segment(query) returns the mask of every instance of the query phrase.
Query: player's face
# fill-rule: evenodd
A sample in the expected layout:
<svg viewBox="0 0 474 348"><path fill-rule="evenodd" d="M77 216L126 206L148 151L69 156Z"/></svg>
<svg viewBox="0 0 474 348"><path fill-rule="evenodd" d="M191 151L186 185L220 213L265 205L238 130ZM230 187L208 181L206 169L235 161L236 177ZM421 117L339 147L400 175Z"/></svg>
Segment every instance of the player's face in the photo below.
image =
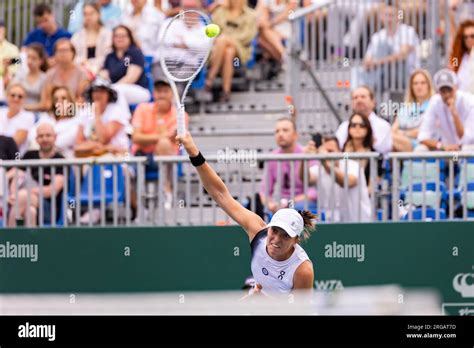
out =
<svg viewBox="0 0 474 348"><path fill-rule="evenodd" d="M290 237L287 233L280 229L274 229L270 227L267 233L267 251L270 256L274 259L279 260L279 259L283 260L288 258L291 254L296 243L296 238Z"/></svg>
<svg viewBox="0 0 474 348"><path fill-rule="evenodd" d="M369 91L365 88L358 88L353 91L352 96L352 109L354 113L361 114L368 117L375 107L375 100L371 99Z"/></svg>
<svg viewBox="0 0 474 348"><path fill-rule="evenodd" d="M278 146L282 148L287 148L292 146L296 143L297 139L297 134L291 122L284 120L277 123L275 131L275 139Z"/></svg>
<svg viewBox="0 0 474 348"><path fill-rule="evenodd" d="M5 27L0 27L0 42L2 42L5 38Z"/></svg>

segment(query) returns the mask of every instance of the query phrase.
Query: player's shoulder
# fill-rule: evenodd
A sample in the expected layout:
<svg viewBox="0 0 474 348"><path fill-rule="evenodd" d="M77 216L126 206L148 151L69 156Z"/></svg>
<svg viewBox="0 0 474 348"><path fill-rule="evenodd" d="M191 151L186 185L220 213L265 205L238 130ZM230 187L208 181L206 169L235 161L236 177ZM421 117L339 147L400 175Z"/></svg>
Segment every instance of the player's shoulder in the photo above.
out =
<svg viewBox="0 0 474 348"><path fill-rule="evenodd" d="M250 242L251 248L252 253L253 253L260 243L267 237L267 233L268 229L265 227L256 233L254 237L252 238Z"/></svg>
<svg viewBox="0 0 474 348"><path fill-rule="evenodd" d="M314 276L314 272L313 265L309 259L300 264L296 270L293 277L293 287L296 289L309 289L313 288Z"/></svg>

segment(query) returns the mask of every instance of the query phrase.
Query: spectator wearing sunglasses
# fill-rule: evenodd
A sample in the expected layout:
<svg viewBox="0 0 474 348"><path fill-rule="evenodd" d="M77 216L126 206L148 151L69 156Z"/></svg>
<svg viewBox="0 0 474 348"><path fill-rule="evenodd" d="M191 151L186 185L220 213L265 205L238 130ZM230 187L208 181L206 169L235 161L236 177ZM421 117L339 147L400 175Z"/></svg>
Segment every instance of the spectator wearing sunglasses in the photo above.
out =
<svg viewBox="0 0 474 348"><path fill-rule="evenodd" d="M374 143L373 131L369 119L357 113L353 113L349 119L348 126L348 136L346 141L343 146L343 152L348 153L375 152L373 145ZM367 184L370 185L370 168L369 161L364 159L365 160L359 160L360 165L363 167L366 178ZM378 173L382 170L379 166Z"/></svg>
<svg viewBox="0 0 474 348"><path fill-rule="evenodd" d="M266 206L267 210L273 213L282 208L286 208L292 206L296 209L303 209L305 197L304 185L298 174L300 170L301 161L281 161L281 172L279 173L279 165L277 161L268 161L260 189L260 196L262 203ZM275 130L275 138L278 148L272 152L278 154L284 154L303 153L304 149L298 142L298 135L295 123L293 119L286 117L282 117L277 122ZM314 187L310 187L307 191L308 201L308 209L315 209L316 191ZM292 196L292 185L294 189L294 196ZM314 164L314 160L309 163ZM290 166L294 166L293 171Z"/></svg>
<svg viewBox="0 0 474 348"><path fill-rule="evenodd" d="M466 20L460 24L459 28L457 31L454 41L449 62L450 68L456 73L459 82L458 87L459 90L467 92L474 93L474 49L473 51L474 43L474 20Z"/></svg>
<svg viewBox="0 0 474 348"><path fill-rule="evenodd" d="M353 90L351 96L352 112L368 120L373 134L373 146L374 150L384 155L385 155L392 150L391 127L389 123L380 117L376 115L374 111L375 107L375 100L373 91L368 86L360 86ZM348 138L349 122L344 120L338 128L336 132L336 136L338 139L340 145L345 144Z"/></svg>
<svg viewBox="0 0 474 348"><path fill-rule="evenodd" d="M325 211L326 221L337 222L367 222L371 221L372 212L367 184L363 178L359 163L361 161L349 159L341 159L339 160L325 160L319 161L308 169L308 179L310 185L317 185L318 189L318 201L319 209ZM317 149L314 142L310 140L305 149L305 153L312 154L316 154L341 153L337 138L334 136L328 136L323 139L322 145ZM300 179L304 179L304 170L301 165L300 172ZM346 168L347 170L347 192L345 189L345 182ZM334 178L331 176L334 172Z"/></svg>
<svg viewBox="0 0 474 348"><path fill-rule="evenodd" d="M13 138L19 149L20 154L23 155L26 151L28 147L28 132L34 126L35 120L34 114L24 109L26 94L25 88L20 84L10 84L7 90L7 99L8 107L0 107L0 135L2 135Z"/></svg>

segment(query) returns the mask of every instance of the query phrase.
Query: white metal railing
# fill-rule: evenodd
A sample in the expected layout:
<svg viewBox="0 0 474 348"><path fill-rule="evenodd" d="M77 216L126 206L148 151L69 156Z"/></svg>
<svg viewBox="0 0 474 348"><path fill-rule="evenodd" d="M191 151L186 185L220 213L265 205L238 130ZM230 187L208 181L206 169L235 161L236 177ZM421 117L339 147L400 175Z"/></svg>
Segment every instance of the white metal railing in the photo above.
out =
<svg viewBox="0 0 474 348"><path fill-rule="evenodd" d="M399 220L401 209L405 218L412 222L414 210L417 206L422 220L429 218L439 221L443 213L447 219L454 219L456 210L460 210L456 215L464 220L474 217L474 152L429 152L425 153L390 153L389 157L393 164L391 189L392 199L391 205L393 222ZM432 216L428 217L429 208L431 208Z"/></svg>
<svg viewBox="0 0 474 348"><path fill-rule="evenodd" d="M134 158L90 159L78 159L72 160L60 159L42 160L0 161L0 175L2 180L1 195L1 203L3 219L2 225L6 228L11 213L16 226L20 221L27 226L37 225L41 227L48 226L56 227L56 225L68 226L75 219L75 225L79 225L80 217L83 211L81 205L86 205L89 212L98 205L100 212L100 225L106 226L106 210L109 205L113 214L112 222L114 226L118 226L119 216L119 206L123 208L123 214L119 217L124 219L126 225L131 225L131 207L132 172L129 168L136 167L137 176L143 176L144 164L147 158L141 157ZM57 175L62 175L64 183L59 190L56 186ZM37 222L32 220L31 206L37 208ZM143 193L143 188L138 180L137 193L140 197ZM20 193L23 189L26 194L26 201L20 202ZM26 210L20 215L19 205L26 203ZM51 192L49 199L45 197L46 185ZM38 195L31 194L33 187L37 187ZM38 200L38 206L32 205L34 200ZM87 224L92 227L92 220L88 220ZM10 197L14 197L14 202L9 202ZM51 181L49 185L45 184L45 180ZM142 210L139 201L137 209ZM11 176L11 181L7 180L7 175ZM38 171L35 176L32 171Z"/></svg>
<svg viewBox="0 0 474 348"><path fill-rule="evenodd" d="M252 210L258 207L256 193L260 193L278 203L285 201L287 205L317 212L321 221L326 223L368 221L361 218L366 181L370 182L369 189L370 221L385 221L466 220L474 216L474 153L465 152L447 153L436 152L422 153L391 153L388 157L391 165L382 176L377 170L379 158L378 153L337 153L313 155L301 154L252 154L237 152L233 154L206 156L207 160L224 181L233 197ZM0 161L0 174L9 170L14 183L3 180L2 187L3 194L0 203L3 213L2 226L7 227L9 214L13 214L15 222L28 226L34 226L29 208L21 216L17 199L13 204L9 203L10 190L17 192L23 188L30 193L33 187L39 187L37 216L38 226L80 226L82 214L96 210L100 211L99 219L94 222L90 219L83 224L87 226L116 226L155 225L162 226L231 224L229 218L206 193L187 157L183 156L156 157L156 167L151 170L144 157L101 159ZM331 165L325 180L318 180L315 185L309 185L308 168L316 161L340 162L350 160L370 166L370 176L366 178L364 169L360 165L356 187L349 188L348 165L344 166L342 184L336 181L335 167ZM53 192L48 200L44 195L44 174L51 173L51 183L54 188L55 174L61 171L65 180L61 192ZM297 196L297 176L302 182L304 199L298 202L293 199ZM359 205L347 206L349 199L336 199L338 194L347 198L356 194ZM267 182L271 164L275 179L271 196ZM318 196L316 201L312 201L309 192L314 188ZM319 165L316 170L320 179L325 169ZM34 170L38 171L38 183L32 180ZM27 207L31 207L32 195L27 194ZM136 212L136 220L132 219L132 207ZM286 195L282 190L288 180ZM166 187L169 177L170 191ZM266 208L264 218L270 213ZM289 178L284 178L285 171Z"/></svg>

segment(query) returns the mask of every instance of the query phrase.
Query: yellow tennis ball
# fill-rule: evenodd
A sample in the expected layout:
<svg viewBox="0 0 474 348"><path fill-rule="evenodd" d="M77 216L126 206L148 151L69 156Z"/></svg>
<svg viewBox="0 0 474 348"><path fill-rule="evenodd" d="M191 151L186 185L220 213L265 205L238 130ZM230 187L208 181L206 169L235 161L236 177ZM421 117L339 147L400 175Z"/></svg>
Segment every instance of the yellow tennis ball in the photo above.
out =
<svg viewBox="0 0 474 348"><path fill-rule="evenodd" d="M206 26L205 31L206 35L211 38L216 37L220 32L220 27L216 24L210 24Z"/></svg>

